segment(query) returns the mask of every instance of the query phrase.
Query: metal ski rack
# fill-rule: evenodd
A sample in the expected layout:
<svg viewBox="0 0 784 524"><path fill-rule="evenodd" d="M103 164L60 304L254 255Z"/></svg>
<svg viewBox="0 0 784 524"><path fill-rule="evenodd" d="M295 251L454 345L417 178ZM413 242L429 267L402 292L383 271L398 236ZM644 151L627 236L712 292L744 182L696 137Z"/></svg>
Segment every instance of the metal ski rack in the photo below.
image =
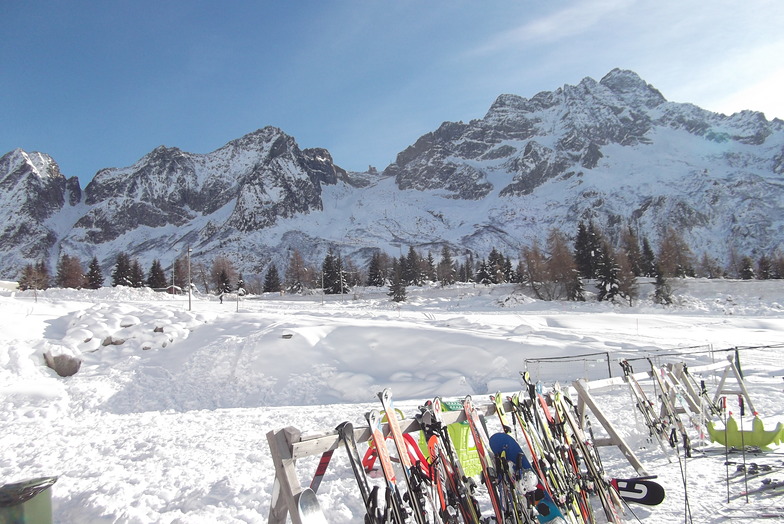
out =
<svg viewBox="0 0 784 524"><path fill-rule="evenodd" d="M578 398L577 406L580 426L584 426L587 407L589 408L610 438L598 439L593 443L597 446L616 446L635 470L641 475L647 475L645 468L631 449L602 411L589 391L617 385L626 384L622 376L588 382L582 378L572 383L572 387L576 390ZM718 401L722 394L734 394L743 396L752 412L756 412L741 375L731 356L727 356L727 361L691 368L693 372L715 371L723 368L723 374L716 391L714 403ZM685 376L684 364L680 364L666 366L668 382L672 387L670 392L678 384L682 386L686 393L684 397L690 410L697 414L701 413L699 394L694 389ZM652 378L652 371L647 370L632 374L638 380L648 379ZM738 390L725 389L727 379L732 375L737 380Z"/></svg>
<svg viewBox="0 0 784 524"><path fill-rule="evenodd" d="M313 435L303 435L301 431L293 427L288 427L268 432L267 438L275 471L275 480L267 524L285 524L290 514L292 524L303 524L298 509L298 502L303 489L298 476L296 466L296 460L339 448L340 443L337 431ZM463 409L440 413L445 425L467 420ZM353 428L356 442L365 442L370 439L371 433L369 426ZM409 433L422 429L414 418L399 421L403 433ZM474 406L481 415L488 416L495 413L495 404L482 404ZM389 425L384 423L382 430L385 437L389 434Z"/></svg>

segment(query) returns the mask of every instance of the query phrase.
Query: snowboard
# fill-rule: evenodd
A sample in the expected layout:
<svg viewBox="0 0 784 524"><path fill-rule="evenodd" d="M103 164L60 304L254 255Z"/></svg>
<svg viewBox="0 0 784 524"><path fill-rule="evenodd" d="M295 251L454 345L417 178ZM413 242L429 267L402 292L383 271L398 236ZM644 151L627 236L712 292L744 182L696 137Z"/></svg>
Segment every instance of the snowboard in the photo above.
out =
<svg viewBox="0 0 784 524"><path fill-rule="evenodd" d="M529 461L518 442L510 435L503 433L496 433L490 437L489 441L491 449L495 455L500 457L502 453L506 455L507 460L513 463L516 472L519 476L523 471L533 471L532 467ZM551 496L546 492L540 478L535 490L526 493L526 497L531 504L537 509L539 522L546 523L558 518L563 518L563 514L556 505Z"/></svg>
<svg viewBox="0 0 784 524"><path fill-rule="evenodd" d="M661 485L651 480L647 477L641 478L619 479L611 479L611 483L626 502L635 503L652 506L660 504L665 499L665 490Z"/></svg>

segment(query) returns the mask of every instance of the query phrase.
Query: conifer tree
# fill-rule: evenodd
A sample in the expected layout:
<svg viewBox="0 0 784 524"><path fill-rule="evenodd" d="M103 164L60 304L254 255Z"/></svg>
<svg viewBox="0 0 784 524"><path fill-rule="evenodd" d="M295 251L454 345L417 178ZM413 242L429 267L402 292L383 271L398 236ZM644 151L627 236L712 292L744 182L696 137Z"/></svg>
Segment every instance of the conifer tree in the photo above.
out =
<svg viewBox="0 0 784 524"><path fill-rule="evenodd" d="M437 277L442 286L447 286L455 283L457 276L455 266L451 254L451 252L448 246L442 246L441 259L437 267Z"/></svg>
<svg viewBox="0 0 784 524"><path fill-rule="evenodd" d="M504 268L505 258L503 254L498 251L495 247L493 247L488 257L486 264L488 273L492 283L497 284L505 282L504 275Z"/></svg>
<svg viewBox="0 0 784 524"><path fill-rule="evenodd" d="M479 264L476 276L476 281L481 284L488 286L493 282L493 278L491 274L489 266L486 260L482 259Z"/></svg>
<svg viewBox="0 0 784 524"><path fill-rule="evenodd" d="M339 294L348 292L347 286L345 280L342 265L342 261L339 256L336 256L330 247L322 265L323 282L324 294Z"/></svg>
<svg viewBox="0 0 784 524"><path fill-rule="evenodd" d="M741 279L746 280L750 280L755 278L755 274L752 259L748 256L744 256L741 260L740 264L740 268L739 275Z"/></svg>
<svg viewBox="0 0 784 524"><path fill-rule="evenodd" d="M615 298L620 295L620 279L619 277L620 269L616 263L608 245L605 244L602 254L597 273L597 288L598 292L597 299L600 301L614 301Z"/></svg>
<svg viewBox="0 0 784 524"><path fill-rule="evenodd" d="M654 253L647 238L643 236L642 243L641 259L640 264L641 276L652 277L658 274L656 268L656 262Z"/></svg>
<svg viewBox="0 0 784 524"><path fill-rule="evenodd" d="M628 269L636 276L642 276L643 272L642 265L642 254L640 248L640 244L636 233L632 227L628 226L626 230L623 232L621 240L623 253L628 260Z"/></svg>
<svg viewBox="0 0 784 524"><path fill-rule="evenodd" d="M85 286L89 289L100 289L103 285L104 277L98 259L94 256L88 267L88 271L86 275L86 282Z"/></svg>
<svg viewBox="0 0 784 524"><path fill-rule="evenodd" d="M585 294L584 284L578 270L574 268L571 279L567 286L567 300L574 301L578 301L582 302L585 301Z"/></svg>
<svg viewBox="0 0 784 524"><path fill-rule="evenodd" d="M662 271L661 272L657 265L654 270L655 272L655 290L653 299L655 303L663 305L669 305L673 303L671 286L668 280L665 276Z"/></svg>
<svg viewBox="0 0 784 524"><path fill-rule="evenodd" d="M411 247L410 245L407 257L405 259L404 264L401 268L403 272L402 277L407 285L412 285L419 286L423 285L424 281L421 269L421 258L412 245Z"/></svg>
<svg viewBox="0 0 784 524"><path fill-rule="evenodd" d="M242 273L240 272L237 280L236 289L239 296L244 296L247 292L245 286L245 282Z"/></svg>
<svg viewBox="0 0 784 524"><path fill-rule="evenodd" d="M217 293L227 293L232 291L232 283L236 281L237 277L237 271L229 256L221 255L215 258L212 263L209 272L209 283L211 283ZM205 292L208 289L205 284Z"/></svg>
<svg viewBox="0 0 784 524"><path fill-rule="evenodd" d="M771 261L767 256L763 254L759 259L757 263L757 267L756 278L763 280L767 280L773 278L773 265Z"/></svg>
<svg viewBox="0 0 784 524"><path fill-rule="evenodd" d="M425 282L435 282L437 279L436 272L437 274L435 260L432 254L432 252L428 251L428 255L424 262L424 278Z"/></svg>
<svg viewBox="0 0 784 524"><path fill-rule="evenodd" d="M221 268L216 283L215 281L216 292L220 294L225 293L230 293L232 290L231 278L229 274L227 269L225 268Z"/></svg>
<svg viewBox="0 0 784 524"><path fill-rule="evenodd" d="M581 221L578 225L577 233L575 237L574 248L574 256L579 273L584 278L592 278L593 276L592 266L590 252L590 242L586 225Z"/></svg>
<svg viewBox="0 0 784 524"><path fill-rule="evenodd" d="M382 263L382 257L381 252L375 250L371 256L371 258L368 269L368 277L367 284L368 286L383 287L386 283L386 272L383 268Z"/></svg>
<svg viewBox="0 0 784 524"><path fill-rule="evenodd" d="M131 263L130 272L130 283L131 287L138 288L144 287L145 283L145 277L144 272L138 260L134 259Z"/></svg>
<svg viewBox="0 0 784 524"><path fill-rule="evenodd" d="M159 259L154 259L149 270L146 282L147 286L153 289L162 289L166 288L168 284L166 276L160 261Z"/></svg>
<svg viewBox="0 0 784 524"><path fill-rule="evenodd" d="M514 268L513 270L511 259L507 257L504 262L503 273L505 282L514 283L516 282Z"/></svg>
<svg viewBox="0 0 784 524"><path fill-rule="evenodd" d="M394 260L391 272L391 277L388 295L395 302L401 302L406 300L406 285L402 275L401 261ZM400 260L404 260L402 256Z"/></svg>
<svg viewBox="0 0 784 524"><path fill-rule="evenodd" d="M581 221L578 225L578 231L575 240L575 260L578 269L582 277L587 279L596 278L599 265L602 259L603 236L591 220L587 226Z"/></svg>
<svg viewBox="0 0 784 524"><path fill-rule="evenodd" d="M263 287L263 291L268 293L271 292L280 292L282 288L277 268L273 262L268 269L265 277Z"/></svg>
<svg viewBox="0 0 784 524"><path fill-rule="evenodd" d="M132 286L131 265L131 261L129 255L124 252L120 252L116 258L116 263L111 275L112 279L112 287L123 286Z"/></svg>

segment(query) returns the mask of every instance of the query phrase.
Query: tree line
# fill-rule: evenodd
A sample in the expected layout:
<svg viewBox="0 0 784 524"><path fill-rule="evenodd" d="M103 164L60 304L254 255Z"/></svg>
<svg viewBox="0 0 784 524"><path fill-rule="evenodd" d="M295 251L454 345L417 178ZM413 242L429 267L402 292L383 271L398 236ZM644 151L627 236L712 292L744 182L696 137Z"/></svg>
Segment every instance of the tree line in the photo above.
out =
<svg viewBox="0 0 784 524"><path fill-rule="evenodd" d="M274 263L270 263L264 275L255 276L246 282L229 257L222 255L207 263L197 259L191 259L190 269L186 257L179 257L173 262L169 278L157 258L145 272L137 260L123 252L117 255L111 277L111 286L148 287L155 289L187 290L189 270L192 283L207 293L247 292L257 294L267 292L304 293L319 289L326 294L343 294L360 285L388 288L391 300L405 301L407 287L437 284L444 286L460 282L486 285L505 283L515 283L528 287L537 298L544 300L585 300L585 281L593 281L598 300L634 302L638 295L638 277L655 278L655 300L669 303L669 279L689 276L711 278L784 279L784 254L763 255L756 259L731 252L728 265L724 267L706 253L697 259L679 232L671 228L663 233L655 250L646 237L640 237L630 226L623 231L617 245L613 245L593 221L579 223L573 239L556 229L550 231L543 245L536 242L522 249L514 259L493 247L486 257L479 259L470 251L460 256L446 245L441 248L437 259L430 250L424 253L410 245L406 254L396 257L379 250L373 252L364 270L330 247L320 267L306 263L297 249L289 251L286 270L282 276ZM97 289L105 284L98 258L93 257L86 269L78 257L64 254L60 258L53 279L44 263L29 264L23 268L19 282L20 289L45 289L51 285L59 287Z"/></svg>

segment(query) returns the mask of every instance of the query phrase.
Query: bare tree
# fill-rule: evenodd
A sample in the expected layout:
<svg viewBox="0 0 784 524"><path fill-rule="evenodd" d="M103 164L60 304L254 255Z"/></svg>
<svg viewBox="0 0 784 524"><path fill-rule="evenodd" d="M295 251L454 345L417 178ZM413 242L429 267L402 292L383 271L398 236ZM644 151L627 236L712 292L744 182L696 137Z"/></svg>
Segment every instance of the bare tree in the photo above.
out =
<svg viewBox="0 0 784 524"><path fill-rule="evenodd" d="M577 269L576 262L565 235L556 229L551 229L547 239L547 249L549 256L546 263L547 283L543 288L547 295L547 300L557 300L571 297L571 289L574 284Z"/></svg>
<svg viewBox="0 0 784 524"><path fill-rule="evenodd" d="M308 275L308 269L301 255L297 249L292 250L288 261L288 265L285 272L284 284L285 288L288 293L301 293L306 286L309 280Z"/></svg>
<svg viewBox="0 0 784 524"><path fill-rule="evenodd" d="M228 283L236 282L238 277L238 273L230 259L224 255L220 255L213 260L209 273L209 282L214 289L221 291L225 290ZM208 292L206 288L204 292Z"/></svg>
<svg viewBox="0 0 784 524"><path fill-rule="evenodd" d="M81 262L78 257L63 254L58 263L56 278L56 284L58 287L79 289L85 286L85 279L84 270Z"/></svg>
<svg viewBox="0 0 784 524"><path fill-rule="evenodd" d="M662 237L659 246L659 250L657 258L659 271L665 277L683 277L693 273L693 256L688 246L679 232L672 228L668 228Z"/></svg>
<svg viewBox="0 0 784 524"><path fill-rule="evenodd" d="M634 269L634 264L628 252L624 251L617 254L616 259L616 264L619 269L618 274L618 288L620 296L624 297L632 307L634 300L639 296L639 287Z"/></svg>
<svg viewBox="0 0 784 524"><path fill-rule="evenodd" d="M524 247L521 254L521 259L523 264L524 276L523 274L524 282L530 286L536 297L542 300L546 299L542 288L548 279L546 258L535 241L531 247Z"/></svg>

